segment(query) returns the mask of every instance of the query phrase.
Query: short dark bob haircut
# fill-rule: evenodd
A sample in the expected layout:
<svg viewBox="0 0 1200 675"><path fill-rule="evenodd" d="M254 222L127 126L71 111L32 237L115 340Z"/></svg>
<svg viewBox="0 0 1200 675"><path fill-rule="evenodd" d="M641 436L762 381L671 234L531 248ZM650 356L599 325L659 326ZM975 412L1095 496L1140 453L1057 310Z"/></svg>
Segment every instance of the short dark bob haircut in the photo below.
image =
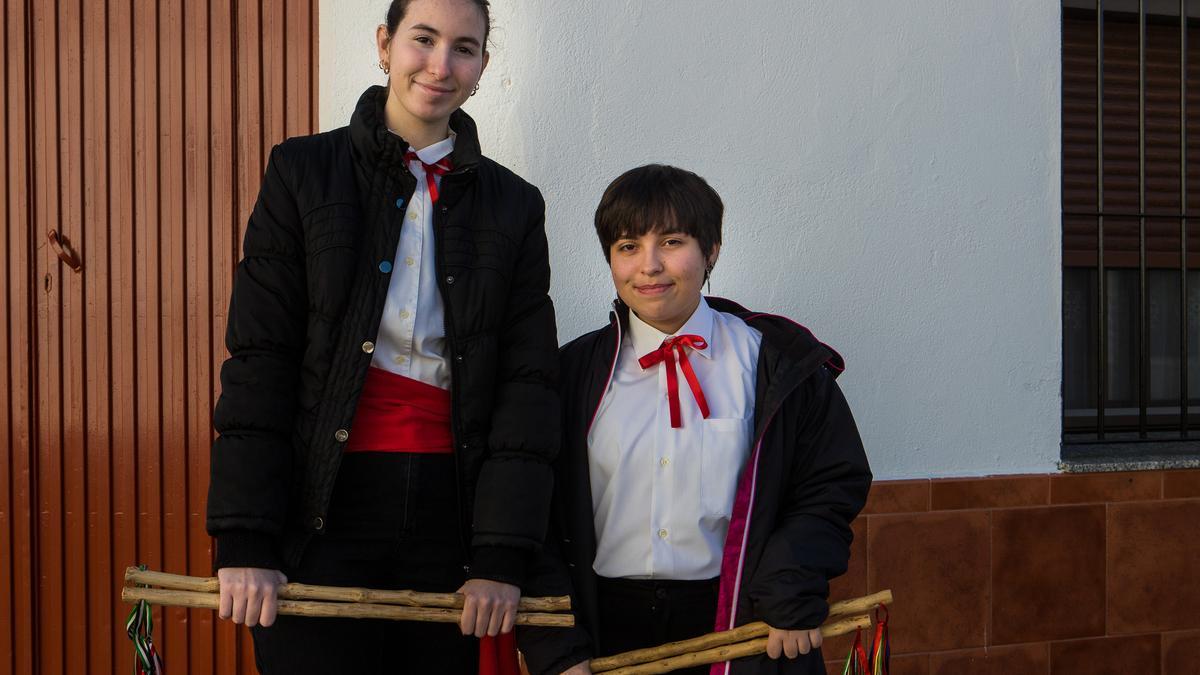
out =
<svg viewBox="0 0 1200 675"><path fill-rule="evenodd" d="M606 188L595 213L595 227L606 261L610 261L611 249L614 243L622 239L640 237L648 233L682 232L696 239L706 261L720 244L724 205L718 194L704 179L692 172L672 166L652 164L632 169L619 176Z"/></svg>

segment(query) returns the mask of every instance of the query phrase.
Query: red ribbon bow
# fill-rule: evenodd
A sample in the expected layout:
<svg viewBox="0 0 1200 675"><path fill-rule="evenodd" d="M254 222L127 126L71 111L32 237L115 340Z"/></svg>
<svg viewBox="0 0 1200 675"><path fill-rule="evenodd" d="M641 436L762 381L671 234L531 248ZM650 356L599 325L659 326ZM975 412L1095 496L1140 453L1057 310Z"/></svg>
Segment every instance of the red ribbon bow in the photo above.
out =
<svg viewBox="0 0 1200 675"><path fill-rule="evenodd" d="M425 172L428 190L431 198L431 202L436 204L439 196L436 180L436 176L440 176L444 175L452 170L452 164L447 157L433 164L428 164L421 160L415 151L411 150L405 153L404 158L405 162L420 162Z"/></svg>
<svg viewBox="0 0 1200 675"><path fill-rule="evenodd" d="M666 362L666 374L670 415L672 428L682 427L678 387L678 380L675 366L677 353L679 366L682 370L704 419L709 418L709 409L700 384L686 354L685 347L703 351L707 346L706 340L698 335L681 335L666 339L658 349L645 355L639 359L639 364L644 370L661 362Z"/></svg>

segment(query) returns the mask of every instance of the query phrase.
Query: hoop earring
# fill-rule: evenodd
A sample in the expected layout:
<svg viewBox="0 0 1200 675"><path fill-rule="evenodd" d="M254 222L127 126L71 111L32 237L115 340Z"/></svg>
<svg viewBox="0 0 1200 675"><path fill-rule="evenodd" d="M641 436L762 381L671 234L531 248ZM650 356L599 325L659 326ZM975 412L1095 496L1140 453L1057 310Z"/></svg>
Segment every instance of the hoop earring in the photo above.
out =
<svg viewBox="0 0 1200 675"><path fill-rule="evenodd" d="M473 89L470 95L470 96L474 96L479 90L479 84L477 83Z"/></svg>
<svg viewBox="0 0 1200 675"><path fill-rule="evenodd" d="M390 69L386 63L381 59L378 64L379 69L386 75L389 75Z"/></svg>

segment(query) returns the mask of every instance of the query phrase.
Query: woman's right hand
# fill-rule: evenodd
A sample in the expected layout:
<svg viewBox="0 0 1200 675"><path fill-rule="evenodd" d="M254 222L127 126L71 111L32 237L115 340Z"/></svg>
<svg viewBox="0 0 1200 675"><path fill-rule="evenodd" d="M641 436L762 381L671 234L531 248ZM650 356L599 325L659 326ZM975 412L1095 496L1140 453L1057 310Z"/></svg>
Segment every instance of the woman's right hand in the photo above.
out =
<svg viewBox="0 0 1200 675"><path fill-rule="evenodd" d="M589 661L584 661L563 672L561 675L592 675L592 671L590 670Z"/></svg>
<svg viewBox="0 0 1200 675"><path fill-rule="evenodd" d="M265 627L271 626L275 620L277 612L277 596L278 588L287 583L286 576L277 569L247 568L222 568L218 570L219 590L219 618L224 619L232 619L235 624L243 623L250 627L258 625Z"/></svg>

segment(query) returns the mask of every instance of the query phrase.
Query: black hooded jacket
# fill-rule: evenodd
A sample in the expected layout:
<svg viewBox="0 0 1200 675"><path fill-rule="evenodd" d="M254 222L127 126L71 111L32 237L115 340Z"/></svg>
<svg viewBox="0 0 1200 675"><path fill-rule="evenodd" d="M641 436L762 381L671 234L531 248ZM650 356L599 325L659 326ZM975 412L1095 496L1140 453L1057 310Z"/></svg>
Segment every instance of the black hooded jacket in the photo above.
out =
<svg viewBox="0 0 1200 675"><path fill-rule="evenodd" d="M391 265L416 182L402 158L409 144L387 130L384 120L385 87L372 87L361 96L348 127L287 141L274 147L245 236L244 257L236 272L226 340L230 356L221 370L222 392L213 417L218 436L212 449L207 528L218 540L216 567L279 567L297 564L310 537L322 534L339 464L368 368L389 285ZM555 318L548 290L550 276L542 197L537 189L481 153L475 123L460 110L449 118L457 137L434 214L436 274L445 312L460 513L473 576L522 585L527 566L544 539L552 481L550 464L559 446Z"/></svg>
<svg viewBox="0 0 1200 675"><path fill-rule="evenodd" d="M799 325L779 316L750 312L729 300L706 298L711 309L736 315L762 333L754 406L754 449L738 480L738 491L725 548L716 631L759 620L786 629L814 628L826 618L829 580L846 572L852 538L850 524L865 503L872 476L850 409L835 381L845 366L840 356ZM629 309L619 301L608 326L580 337L561 348L564 447L555 463L556 485L546 554L540 559L531 591L540 594L572 594L578 629L519 628L518 638L533 675L559 672L595 654L593 645L604 643L598 629L596 576L593 570L596 543L588 467L587 437L594 415L606 390L627 322ZM818 653L804 659L773 661L764 656L733 661L732 673L763 675L770 673L806 674L824 671Z"/></svg>

